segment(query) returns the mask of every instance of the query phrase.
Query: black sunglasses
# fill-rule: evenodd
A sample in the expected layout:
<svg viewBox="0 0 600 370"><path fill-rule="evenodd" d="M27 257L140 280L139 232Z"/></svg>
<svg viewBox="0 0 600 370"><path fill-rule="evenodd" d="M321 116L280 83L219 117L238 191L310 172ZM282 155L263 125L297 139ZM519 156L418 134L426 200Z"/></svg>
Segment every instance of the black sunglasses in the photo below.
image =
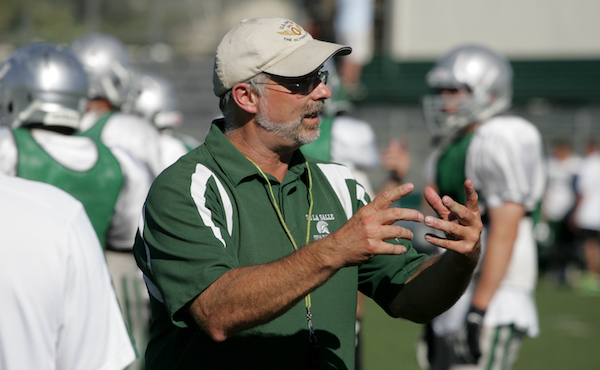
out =
<svg viewBox="0 0 600 370"><path fill-rule="evenodd" d="M261 82L256 84L273 85L280 85L286 87L293 94L309 95L321 82L326 84L328 77L328 71L317 71L319 72L300 78L290 78L273 75L269 75L272 80L277 83Z"/></svg>

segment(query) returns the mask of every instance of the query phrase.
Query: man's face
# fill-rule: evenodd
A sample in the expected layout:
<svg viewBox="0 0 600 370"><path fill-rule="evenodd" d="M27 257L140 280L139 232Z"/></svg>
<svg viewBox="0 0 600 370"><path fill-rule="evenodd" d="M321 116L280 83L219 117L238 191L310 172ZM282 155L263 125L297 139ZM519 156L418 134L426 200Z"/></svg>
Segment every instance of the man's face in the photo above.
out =
<svg viewBox="0 0 600 370"><path fill-rule="evenodd" d="M469 95L467 91L458 89L444 89L440 91L441 98L442 97L445 103L444 106L444 112L449 114L456 113L460 109L460 105Z"/></svg>
<svg viewBox="0 0 600 370"><path fill-rule="evenodd" d="M331 91L323 82L319 83L310 91L304 90L305 94L298 92L297 94L278 79L272 79L267 83L259 103L259 108L255 118L256 122L264 129L274 133L286 141L285 145L301 146L313 142L320 136L320 124L318 114L323 108L324 100L331 96Z"/></svg>

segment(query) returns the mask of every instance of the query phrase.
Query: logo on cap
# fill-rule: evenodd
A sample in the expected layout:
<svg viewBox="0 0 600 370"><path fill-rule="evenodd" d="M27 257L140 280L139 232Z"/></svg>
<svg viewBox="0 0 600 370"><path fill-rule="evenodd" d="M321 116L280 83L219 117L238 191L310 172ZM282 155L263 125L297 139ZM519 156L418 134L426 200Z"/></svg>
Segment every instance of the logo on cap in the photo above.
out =
<svg viewBox="0 0 600 370"><path fill-rule="evenodd" d="M294 22L290 21L285 21L279 26L279 30L277 33L283 36L283 41L290 41L297 42L306 39L310 35L304 31L302 27Z"/></svg>
<svg viewBox="0 0 600 370"><path fill-rule="evenodd" d="M296 35L297 36L301 35L303 30L302 27L297 24L293 23L286 22L283 26L287 29L282 32L277 32L280 34L286 36L292 36Z"/></svg>

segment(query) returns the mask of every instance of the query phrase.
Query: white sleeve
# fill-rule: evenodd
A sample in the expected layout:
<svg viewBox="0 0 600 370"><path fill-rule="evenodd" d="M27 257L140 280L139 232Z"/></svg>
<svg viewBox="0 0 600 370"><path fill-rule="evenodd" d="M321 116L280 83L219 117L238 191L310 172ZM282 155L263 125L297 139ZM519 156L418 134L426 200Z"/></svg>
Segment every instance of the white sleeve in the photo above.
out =
<svg viewBox="0 0 600 370"><path fill-rule="evenodd" d="M93 228L82 205L65 226L71 259L67 262L67 283L65 293L64 324L57 343L57 369L79 369L83 370L96 369L122 369L135 360L135 353L116 298L102 250Z"/></svg>
<svg viewBox="0 0 600 370"><path fill-rule="evenodd" d="M162 168L159 145L159 132L151 123L134 115L117 112L112 115L106 125L102 133L102 141L109 147L119 147L126 150L147 166L151 174L155 177L162 171Z"/></svg>
<svg viewBox="0 0 600 370"><path fill-rule="evenodd" d="M481 125L474 135L467 154L466 171L467 177L472 179L475 187L485 200L488 207L496 207L505 202L511 201L524 205L528 211L534 210L537 204L542 198L546 182L546 163L541 135L535 126L522 118L511 116L495 117Z"/></svg>
<svg viewBox="0 0 600 370"><path fill-rule="evenodd" d="M131 249L133 246L138 224L142 209L152 180L152 176L143 164L127 152L119 148L111 148L111 150L119 162L123 175L123 185L115 206L115 211L112 218L107 238L107 243L112 246L119 249Z"/></svg>

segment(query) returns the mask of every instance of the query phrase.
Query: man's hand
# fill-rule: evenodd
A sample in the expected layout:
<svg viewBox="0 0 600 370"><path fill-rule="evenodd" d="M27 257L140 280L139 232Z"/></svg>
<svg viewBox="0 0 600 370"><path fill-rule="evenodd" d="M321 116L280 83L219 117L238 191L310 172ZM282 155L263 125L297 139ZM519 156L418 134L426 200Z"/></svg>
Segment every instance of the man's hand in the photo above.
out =
<svg viewBox="0 0 600 370"><path fill-rule="evenodd" d="M445 232L447 238L441 238L433 234L426 234L425 239L429 242L440 247L456 252L466 257L468 263L476 263L479 257L480 249L480 236L483 226L478 204L478 196L470 179L467 179L464 185L466 197L466 205L463 206L447 196L440 198L439 194L431 187L426 187L424 191L424 196L431 207L436 211L440 219L428 215L425 219L426 225L439 230Z"/></svg>
<svg viewBox="0 0 600 370"><path fill-rule="evenodd" d="M453 305L464 292L471 279L473 270L476 266L480 252L480 236L483 226L477 203L478 197L470 180L465 180L466 205L461 205L447 196L441 198L433 188L427 187L424 192L425 198L431 206L438 214L440 218L429 216L425 217L425 224L446 233L446 239L432 234L425 235L426 240L437 246L447 249L445 253L434 256L424 261L419 268L408 280L388 308L389 313L395 317L402 317L418 323L427 323Z"/></svg>
<svg viewBox="0 0 600 370"><path fill-rule="evenodd" d="M411 231L394 223L401 220L408 221L422 222L424 217L420 211L390 206L396 201L412 192L415 188L411 182L384 192L378 196L370 203L362 208L343 226L329 237L322 240L321 252L331 261L331 265L340 268L345 266L360 265L376 255L385 254L401 254L407 251L404 246L385 242L397 238L411 240L414 236Z"/></svg>

